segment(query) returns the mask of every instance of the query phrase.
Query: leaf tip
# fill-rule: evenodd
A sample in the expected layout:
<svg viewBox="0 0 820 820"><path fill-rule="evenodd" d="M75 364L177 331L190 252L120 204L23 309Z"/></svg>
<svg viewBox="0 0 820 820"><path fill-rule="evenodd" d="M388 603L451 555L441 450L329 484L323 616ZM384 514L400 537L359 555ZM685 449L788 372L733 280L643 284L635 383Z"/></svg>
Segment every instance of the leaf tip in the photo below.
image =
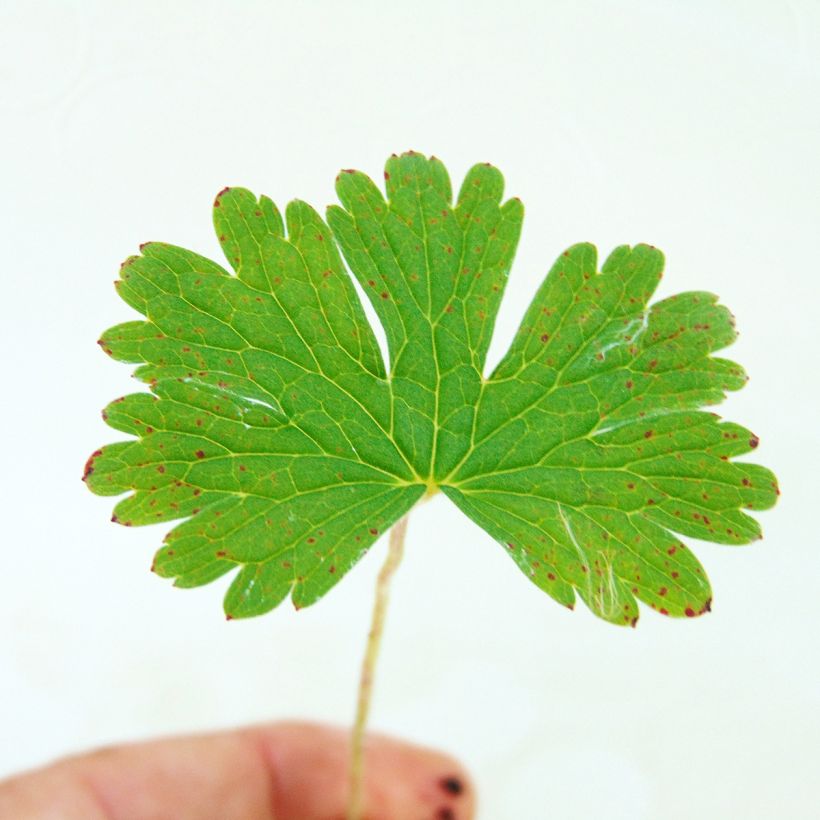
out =
<svg viewBox="0 0 820 820"><path fill-rule="evenodd" d="M221 197L231 190L230 186L226 186L220 191L218 193L215 198L213 205L214 208L221 207Z"/></svg>
<svg viewBox="0 0 820 820"><path fill-rule="evenodd" d="M102 456L102 449L96 449L89 457L86 462L83 473L82 480L85 481L89 478L94 471L94 463L97 457Z"/></svg>

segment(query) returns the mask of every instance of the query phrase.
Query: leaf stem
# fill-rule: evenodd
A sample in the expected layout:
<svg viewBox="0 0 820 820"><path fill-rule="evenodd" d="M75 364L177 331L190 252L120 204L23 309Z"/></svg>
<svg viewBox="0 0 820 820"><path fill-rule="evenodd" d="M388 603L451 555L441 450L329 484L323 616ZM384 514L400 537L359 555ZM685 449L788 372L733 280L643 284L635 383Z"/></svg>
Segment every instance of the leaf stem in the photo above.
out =
<svg viewBox="0 0 820 820"><path fill-rule="evenodd" d="M364 748L365 732L371 705L373 683L389 597L390 582L402 559L409 512L390 529L388 553L377 579L375 597L371 621L360 677L356 715L351 734L348 807L346 820L362 820L364 785Z"/></svg>

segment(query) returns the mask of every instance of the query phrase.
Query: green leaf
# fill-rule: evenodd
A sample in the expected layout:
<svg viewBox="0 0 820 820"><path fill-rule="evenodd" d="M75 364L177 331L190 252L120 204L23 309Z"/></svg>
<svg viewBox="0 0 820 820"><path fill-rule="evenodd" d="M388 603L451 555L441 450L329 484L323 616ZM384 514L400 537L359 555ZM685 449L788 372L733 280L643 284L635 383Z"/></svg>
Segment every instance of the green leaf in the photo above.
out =
<svg viewBox="0 0 820 820"><path fill-rule="evenodd" d="M109 425L133 438L97 449L87 464L85 479L94 493L130 494L115 507L114 520L129 526L186 519L168 533L153 568L183 588L201 585L238 568L224 602L228 617L248 617L270 610L290 594L297 608L316 602L350 569L380 535L425 495L442 492L500 543L532 582L570 608L577 593L595 614L615 624L636 624L639 600L670 616L695 616L709 609L712 594L704 571L680 536L738 545L760 538L758 523L744 511L772 507L778 493L774 476L763 467L733 460L758 446L754 434L699 408L717 403L747 380L739 365L711 355L735 339L732 316L710 293L689 292L648 305L664 267L661 253L648 245L615 248L598 271L596 249L584 243L565 250L545 279L505 357L489 377L484 376L487 349L521 229L523 209L517 198L503 202L503 176L488 164L471 168L454 204L449 178L441 162L412 152L387 160L386 195L363 173L344 170L336 180L341 206L330 206L326 223L307 203L290 202L283 218L272 201L238 188L224 189L213 204L215 229L234 274L186 249L150 242L122 265L117 291L146 318L106 330L99 344L117 360L139 364L136 373L151 389L116 400L103 413ZM339 250L385 328L389 356L387 369Z"/></svg>

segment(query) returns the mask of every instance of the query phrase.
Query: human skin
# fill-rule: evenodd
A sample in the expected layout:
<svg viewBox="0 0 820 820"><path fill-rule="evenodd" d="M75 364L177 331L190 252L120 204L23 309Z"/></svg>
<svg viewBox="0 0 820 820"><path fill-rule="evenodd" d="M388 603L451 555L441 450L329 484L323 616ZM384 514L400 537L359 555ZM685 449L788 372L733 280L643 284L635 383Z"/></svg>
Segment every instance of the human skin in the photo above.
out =
<svg viewBox="0 0 820 820"><path fill-rule="evenodd" d="M288 722L205 735L183 737L112 747L59 761L44 768L0 782L0 817L18 820L344 820L347 795L349 739L346 731L315 724ZM462 766L446 754L375 735L367 737L366 751L365 820L468 820L474 816L474 788Z"/></svg>

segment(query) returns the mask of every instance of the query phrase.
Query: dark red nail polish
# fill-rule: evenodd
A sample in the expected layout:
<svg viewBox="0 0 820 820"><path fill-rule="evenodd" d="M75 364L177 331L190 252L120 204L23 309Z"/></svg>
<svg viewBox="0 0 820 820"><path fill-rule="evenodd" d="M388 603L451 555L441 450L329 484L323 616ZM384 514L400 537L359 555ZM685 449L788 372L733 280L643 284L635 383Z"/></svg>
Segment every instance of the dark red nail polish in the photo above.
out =
<svg viewBox="0 0 820 820"><path fill-rule="evenodd" d="M441 779L439 782L440 787L447 793L457 796L463 793L464 789L464 784L460 778L453 776L449 776Z"/></svg>

